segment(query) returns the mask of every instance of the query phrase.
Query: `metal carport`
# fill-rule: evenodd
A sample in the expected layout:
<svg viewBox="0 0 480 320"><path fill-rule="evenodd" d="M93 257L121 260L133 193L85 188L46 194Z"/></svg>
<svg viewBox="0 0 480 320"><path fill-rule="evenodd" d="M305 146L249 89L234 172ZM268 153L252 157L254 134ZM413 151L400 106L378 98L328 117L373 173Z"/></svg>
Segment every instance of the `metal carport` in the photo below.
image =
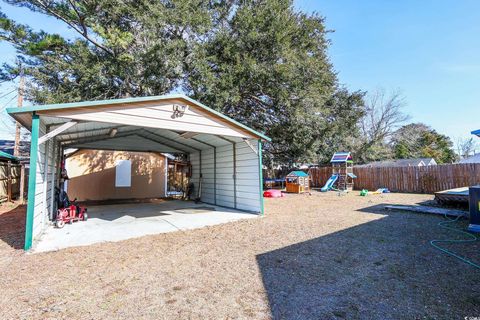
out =
<svg viewBox="0 0 480 320"><path fill-rule="evenodd" d="M196 189L201 181L201 202L263 214L262 177L262 141L271 141L266 136L184 95L170 95L72 103L6 109L10 115L31 131L30 172L29 176L25 239L25 250L30 249L33 241L40 235L51 218L55 209L54 202L54 187L59 184L60 163L64 148L134 151L143 151L187 154L192 166L192 181Z"/></svg>

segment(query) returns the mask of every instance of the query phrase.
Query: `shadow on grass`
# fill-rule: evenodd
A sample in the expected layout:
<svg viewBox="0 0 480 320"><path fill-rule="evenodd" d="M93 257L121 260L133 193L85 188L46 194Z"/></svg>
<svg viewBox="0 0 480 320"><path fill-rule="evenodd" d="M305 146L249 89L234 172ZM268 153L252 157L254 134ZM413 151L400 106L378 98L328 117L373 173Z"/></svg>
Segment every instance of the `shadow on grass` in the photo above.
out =
<svg viewBox="0 0 480 320"><path fill-rule="evenodd" d="M320 237L258 255L257 262L261 271L263 283L268 296L272 317L278 319L382 319L449 318L480 314L480 301L478 277L469 267L434 250L427 242L440 231L434 229L440 219L414 214L383 210L384 205L380 204L358 211L379 214L378 219Z"/></svg>

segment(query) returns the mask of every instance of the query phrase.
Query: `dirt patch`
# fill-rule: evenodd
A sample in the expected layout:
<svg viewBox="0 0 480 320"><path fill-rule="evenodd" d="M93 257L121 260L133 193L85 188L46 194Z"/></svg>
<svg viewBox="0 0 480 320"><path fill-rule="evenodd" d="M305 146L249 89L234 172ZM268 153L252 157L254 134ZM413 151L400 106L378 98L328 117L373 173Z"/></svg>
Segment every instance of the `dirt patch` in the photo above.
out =
<svg viewBox="0 0 480 320"><path fill-rule="evenodd" d="M20 202L5 202L0 205L0 255L4 256L14 249L23 249L24 245L25 227L25 214L26 206L21 204Z"/></svg>
<svg viewBox="0 0 480 320"><path fill-rule="evenodd" d="M480 316L480 272L432 248L428 242L433 239L457 237L455 233L438 227L441 217L383 210L383 204L415 204L430 200L433 196L400 194L359 197L356 193L340 197L333 193L315 193L311 195L291 195L277 199L266 199L266 217L247 220L195 230L150 236L114 243L108 243L39 254L24 254L6 242L3 228L0 244L0 288L0 312L2 318L47 319L176 319L180 318L203 319L227 319L236 318L271 319L462 319L467 316ZM452 245L448 248L479 262L479 242L467 245ZM465 227L466 222L461 222L457 227Z"/></svg>

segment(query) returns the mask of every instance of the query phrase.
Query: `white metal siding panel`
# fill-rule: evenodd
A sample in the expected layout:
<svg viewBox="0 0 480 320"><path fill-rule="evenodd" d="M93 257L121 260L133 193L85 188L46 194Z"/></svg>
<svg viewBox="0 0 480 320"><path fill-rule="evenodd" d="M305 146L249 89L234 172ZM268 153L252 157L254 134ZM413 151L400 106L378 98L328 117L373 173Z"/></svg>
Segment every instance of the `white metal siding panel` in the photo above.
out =
<svg viewBox="0 0 480 320"><path fill-rule="evenodd" d="M257 212L261 212L260 193L259 166L258 154L249 147L245 142L236 143L236 154L237 162L236 160L237 183L237 208L239 209ZM256 151L257 148L257 143L255 140L251 140L251 144Z"/></svg>
<svg viewBox="0 0 480 320"><path fill-rule="evenodd" d="M233 145L229 144L224 146L217 147L217 158L216 156L217 164L217 172L216 176L217 186L217 205L234 208L234 196L233 189L234 191L233 178Z"/></svg>
<svg viewBox="0 0 480 320"><path fill-rule="evenodd" d="M214 203L215 201L214 194L215 196L215 189L214 191L215 186L214 181L215 183L214 172L214 154L213 149L203 150L201 154L202 156L202 191L201 198L203 202L210 203Z"/></svg>
<svg viewBox="0 0 480 320"><path fill-rule="evenodd" d="M214 167L213 163L214 155L214 149L213 148L202 151L202 171L203 172L201 201L208 203L215 204L213 196L216 192L216 205L232 208L235 206L234 188L233 144L222 146L216 148L216 179L214 179ZM238 142L236 145L236 171L237 175L236 184L237 209L256 212L261 212L260 193L259 168L258 155L245 142ZM192 181L195 186L195 197L197 191L200 173L200 168L199 153L191 153L190 158L192 166ZM257 144L254 139L251 142L256 151ZM214 189L214 181L216 181L216 191Z"/></svg>
<svg viewBox="0 0 480 320"><path fill-rule="evenodd" d="M192 182L194 186L192 195L194 199L197 197L197 192L199 183L200 171L199 151L195 153L191 153L189 159L190 157L190 162L192 167L192 171L191 182Z"/></svg>

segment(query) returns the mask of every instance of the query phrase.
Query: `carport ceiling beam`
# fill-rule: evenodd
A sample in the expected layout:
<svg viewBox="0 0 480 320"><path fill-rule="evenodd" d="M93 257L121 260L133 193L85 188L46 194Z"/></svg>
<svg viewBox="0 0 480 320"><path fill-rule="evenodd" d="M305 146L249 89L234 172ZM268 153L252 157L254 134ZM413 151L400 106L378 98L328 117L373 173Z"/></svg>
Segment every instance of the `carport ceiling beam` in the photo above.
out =
<svg viewBox="0 0 480 320"><path fill-rule="evenodd" d="M215 136L221 139L230 143L235 144L236 142L234 141L219 135L217 135Z"/></svg>
<svg viewBox="0 0 480 320"><path fill-rule="evenodd" d="M186 139L189 139L199 134L198 132L185 132L181 134L180 135L180 136Z"/></svg>
<svg viewBox="0 0 480 320"><path fill-rule="evenodd" d="M208 146L212 148L213 148L217 147L213 145L205 142L201 140L197 139L199 138L192 138L194 137L190 138L192 140L197 142Z"/></svg>
<svg viewBox="0 0 480 320"><path fill-rule="evenodd" d="M123 132L115 135L116 136L111 137L106 134L100 135L96 137L89 137L88 139L67 141L67 143L62 144L65 146L74 146L93 142L110 140L112 139L131 136L137 136L151 141L171 148L179 152L188 153L188 152L178 148L156 140L142 134L143 129L141 130L132 130ZM104 147L100 148L104 150ZM153 150L147 150L152 152ZM123 151L122 149L118 151Z"/></svg>
<svg viewBox="0 0 480 320"><path fill-rule="evenodd" d="M152 150L147 148L131 149L133 148L112 147L105 147L103 146L99 147L89 146L79 146L78 148L84 150L104 150L113 151L132 152L136 152L157 153L163 153L163 151L156 150ZM75 145L70 146L73 148L77 148L77 146Z"/></svg>
<svg viewBox="0 0 480 320"><path fill-rule="evenodd" d="M199 140L195 138L190 138L187 140L192 140L197 142L208 146L213 148L214 146L205 142ZM174 130L164 129L174 134L178 137L182 138L186 140L182 135L177 132L173 131ZM188 145L187 146L197 151L200 151L200 149L192 147ZM177 143L181 143L176 141L175 141Z"/></svg>
<svg viewBox="0 0 480 320"><path fill-rule="evenodd" d="M170 140L170 142L183 146L196 151L200 151L200 149L194 147L187 144L182 143L174 140ZM143 130L146 132L160 139L161 140L166 139L164 140L168 140L162 136L155 133L149 130ZM176 133L174 132L169 130L167 131L171 132ZM179 134L178 136L180 136Z"/></svg>
<svg viewBox="0 0 480 320"><path fill-rule="evenodd" d="M258 150L255 149L248 139L244 138L243 140L247 145L247 147L248 145L257 156L258 154Z"/></svg>
<svg viewBox="0 0 480 320"><path fill-rule="evenodd" d="M138 130L130 130L132 131L127 131L114 135L116 136L110 137L107 132L107 134L105 134L94 136L87 137L86 139L73 139L60 141L62 144L66 146L72 144L86 143L107 140L121 137L125 137L135 135Z"/></svg>
<svg viewBox="0 0 480 320"><path fill-rule="evenodd" d="M163 142L160 141L150 137L147 135L141 133L137 133L138 136L156 143L161 144L162 144L175 150L179 151L183 153L188 153L190 152L181 149L177 147L171 145L167 143Z"/></svg>
<svg viewBox="0 0 480 320"><path fill-rule="evenodd" d="M87 130L83 130L71 131L60 134L60 136L65 135L71 135L80 134L91 133L96 132L107 131L113 128L118 128L116 129L122 128L129 127L125 125L121 126L116 125L112 125L112 126L94 129ZM92 136L94 136L93 134Z"/></svg>
<svg viewBox="0 0 480 320"><path fill-rule="evenodd" d="M59 127L49 132L38 139L38 143L39 145L58 135L63 132L76 125L78 123L75 121L72 121L65 123Z"/></svg>

